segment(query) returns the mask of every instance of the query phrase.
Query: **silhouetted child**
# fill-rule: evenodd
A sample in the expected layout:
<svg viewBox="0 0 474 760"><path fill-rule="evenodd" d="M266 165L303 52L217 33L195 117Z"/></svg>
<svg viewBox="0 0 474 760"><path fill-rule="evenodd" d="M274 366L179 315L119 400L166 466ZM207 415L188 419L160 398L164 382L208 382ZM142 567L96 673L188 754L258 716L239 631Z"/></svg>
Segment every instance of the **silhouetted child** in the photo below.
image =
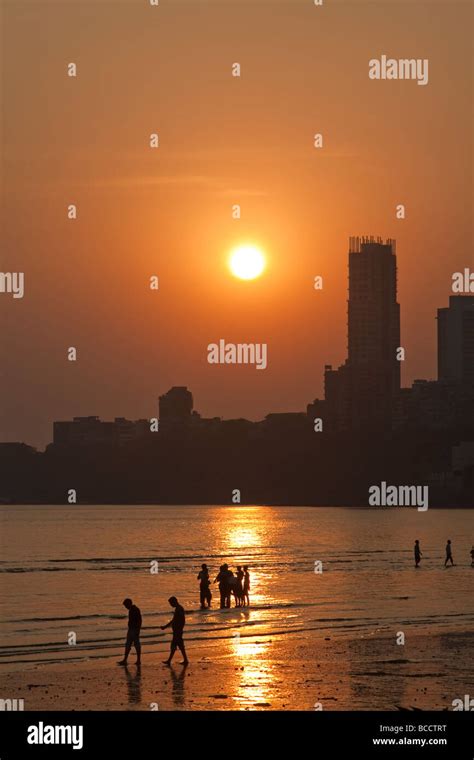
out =
<svg viewBox="0 0 474 760"><path fill-rule="evenodd" d="M249 606L249 598L250 582L250 578L248 568L248 566L244 566L243 569L244 573L243 588L243 592L242 596L243 604Z"/></svg>
<svg viewBox="0 0 474 760"><path fill-rule="evenodd" d="M142 618L140 610L137 606L133 604L131 598L127 598L123 601L123 605L129 611L128 624L128 629L126 641L124 659L119 662L118 665L126 666L128 658L132 645L134 645L137 656L136 664L140 667L141 661L141 644L139 639L142 622Z"/></svg>
<svg viewBox="0 0 474 760"><path fill-rule="evenodd" d="M419 567L419 565L422 555L419 544L419 540L415 540L414 552L415 562L415 567Z"/></svg>
<svg viewBox="0 0 474 760"><path fill-rule="evenodd" d="M227 582L225 600L225 606L230 609L231 605L231 595L234 591L234 597L235 595L235 590L236 578L233 572L229 569L227 565L225 565L227 576Z"/></svg>
<svg viewBox="0 0 474 760"><path fill-rule="evenodd" d="M234 594L236 602L236 606L242 606L243 602L243 586L244 572L241 566L237 566L236 581L234 587Z"/></svg>
<svg viewBox="0 0 474 760"><path fill-rule="evenodd" d="M447 566L448 562L451 562L451 565L454 565L453 557L452 555L452 551L451 540L448 540L446 546L446 557L444 565Z"/></svg>
<svg viewBox="0 0 474 760"><path fill-rule="evenodd" d="M185 611L182 605L180 605L176 597L173 596L168 599L170 605L174 608L174 614L172 619L165 625L161 627L161 631L171 627L173 634L170 649L170 654L168 659L163 664L170 665L176 649L180 650L183 656L182 665L187 665L188 661L183 640L183 634L185 623Z"/></svg>

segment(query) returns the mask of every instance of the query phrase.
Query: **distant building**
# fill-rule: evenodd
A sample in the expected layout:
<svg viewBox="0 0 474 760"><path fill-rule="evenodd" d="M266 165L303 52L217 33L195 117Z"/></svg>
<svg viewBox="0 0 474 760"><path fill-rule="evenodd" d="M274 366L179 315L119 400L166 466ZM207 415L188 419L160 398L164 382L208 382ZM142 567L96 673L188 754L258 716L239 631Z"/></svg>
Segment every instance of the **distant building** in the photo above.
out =
<svg viewBox="0 0 474 760"><path fill-rule="evenodd" d="M97 416L90 416L86 417L74 417L72 421L58 421L53 423L53 445L58 446L71 446L124 445L131 441L144 437L150 433L150 425L148 420L131 421L124 418L116 418L113 422L103 421Z"/></svg>
<svg viewBox="0 0 474 760"><path fill-rule="evenodd" d="M114 422L116 433L116 437L119 445L123 445L135 440L144 438L151 434L150 425L150 421L146 419L142 419L135 421L131 421L121 417L119 418L115 418Z"/></svg>
<svg viewBox="0 0 474 760"><path fill-rule="evenodd" d="M223 423L222 419L220 417L204 418L196 412L193 412L193 423L198 431L213 432L218 431L221 427Z"/></svg>
<svg viewBox="0 0 474 760"><path fill-rule="evenodd" d="M264 421L260 423L263 431L271 435L281 436L286 435L292 435L297 434L308 429L308 416L303 412L291 412L287 413L273 413L266 415Z"/></svg>
<svg viewBox="0 0 474 760"><path fill-rule="evenodd" d="M438 309L438 381L416 380L410 388L403 388L394 400L393 421L394 427L424 430L466 430L474 427L474 296L450 296L449 307Z"/></svg>
<svg viewBox="0 0 474 760"><path fill-rule="evenodd" d="M21 442L0 442L0 504L9 504L18 501L26 503L30 498L32 484L34 480L33 492L38 496L39 490L37 483L39 461L42 455L33 447Z"/></svg>
<svg viewBox="0 0 474 760"><path fill-rule="evenodd" d="M461 430L474 426L474 393L465 386L444 381L415 380L410 388L403 388L394 401L393 416L393 425L394 429L405 428L416 430Z"/></svg>
<svg viewBox="0 0 474 760"><path fill-rule="evenodd" d="M438 380L467 384L474 388L474 296L464 295L454 295L449 298L449 307L438 309Z"/></svg>
<svg viewBox="0 0 474 760"><path fill-rule="evenodd" d="M191 392L184 386L176 386L171 388L168 392L159 397L159 428L160 432L166 431L179 430L193 421L193 418L198 418L197 412L193 414L193 397Z"/></svg>
<svg viewBox="0 0 474 760"><path fill-rule="evenodd" d="M462 441L451 448L451 462L447 472L443 473L451 504L457 504L465 506L472 507L474 500L474 441Z"/></svg>
<svg viewBox="0 0 474 760"><path fill-rule="evenodd" d="M94 445L114 442L115 438L115 430L112 422L106 423L101 421L98 416L88 416L86 417L74 417L72 421L57 421L53 423L53 443L56 445Z"/></svg>
<svg viewBox="0 0 474 760"><path fill-rule="evenodd" d="M470 468L471 472L474 470L474 441L462 441L461 443L453 447L452 452L452 461L453 471L456 473L460 473Z"/></svg>
<svg viewBox="0 0 474 760"><path fill-rule="evenodd" d="M344 365L334 371L331 365L325 366L325 412L330 429L335 431L382 428L390 424L393 401L400 389L400 363L397 357L397 350L400 346L400 309L397 299L397 274L395 248L395 241L390 239L383 242L381 238L352 238L349 247L348 351L348 357Z"/></svg>
<svg viewBox="0 0 474 760"><path fill-rule="evenodd" d="M323 419L323 424L326 415L326 411L327 405L325 400L318 399L314 399L313 402L308 404L306 414L313 426L316 419Z"/></svg>
<svg viewBox="0 0 474 760"><path fill-rule="evenodd" d="M474 441L463 441L452 449L452 470L455 481L457 491L466 493L469 499L468 503L471 508L474 501Z"/></svg>
<svg viewBox="0 0 474 760"><path fill-rule="evenodd" d="M348 365L360 371L363 375L370 376L374 371L386 377L391 393L400 388L400 363L397 359L396 353L400 343L400 308L397 302L397 273L395 247L395 241L390 239L383 243L380 237L376 241L372 238L350 238L349 265L348 340Z"/></svg>
<svg viewBox="0 0 474 760"><path fill-rule="evenodd" d="M0 457L4 457L6 458L11 456L13 457L19 455L32 456L36 454L37 452L36 448L21 442L0 442Z"/></svg>

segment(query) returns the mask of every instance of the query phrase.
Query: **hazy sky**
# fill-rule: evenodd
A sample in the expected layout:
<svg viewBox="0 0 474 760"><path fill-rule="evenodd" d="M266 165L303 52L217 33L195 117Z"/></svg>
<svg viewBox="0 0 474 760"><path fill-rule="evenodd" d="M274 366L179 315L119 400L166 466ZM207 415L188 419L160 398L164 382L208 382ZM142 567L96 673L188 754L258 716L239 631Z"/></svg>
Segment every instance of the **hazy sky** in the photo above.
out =
<svg viewBox="0 0 474 760"><path fill-rule="evenodd" d="M96 413L104 418L157 416L157 397L173 385L188 385L202 415L259 419L271 411L298 411L322 392L324 364L340 365L345 359L348 236L370 234L396 238L402 343L406 350L401 382L436 377L436 307L447 305L453 272L474 264L472 249L472 80L471 65L472 5L459 2L330 2L316 8L310 0L270 2L160 0L158 8L146 0L80 2L6 1L3 13L3 202L1 271L25 272L24 299L0 293L1 399L0 440L21 440L41 447L52 438L52 420ZM206 345L222 338L232 342L268 343L268 368L208 365ZM381 56L429 59L429 83L369 80L368 61ZM231 277L225 264L231 246L250 241L264 248L269 264L264 277L246 284ZM77 204L78 220L67 220L67 205ZM149 291L150 275L159 275L160 291ZM159 133L160 148L149 149L149 134ZM78 349L77 363L66 361L69 345ZM313 148L314 133L323 133L323 150ZM396 220L395 206L406 205L406 220ZM231 206L240 203L242 219L232 220ZM325 278L322 292L312 288L315 275ZM69 62L78 64L77 78L66 76ZM233 62L241 64L241 78L230 75Z"/></svg>

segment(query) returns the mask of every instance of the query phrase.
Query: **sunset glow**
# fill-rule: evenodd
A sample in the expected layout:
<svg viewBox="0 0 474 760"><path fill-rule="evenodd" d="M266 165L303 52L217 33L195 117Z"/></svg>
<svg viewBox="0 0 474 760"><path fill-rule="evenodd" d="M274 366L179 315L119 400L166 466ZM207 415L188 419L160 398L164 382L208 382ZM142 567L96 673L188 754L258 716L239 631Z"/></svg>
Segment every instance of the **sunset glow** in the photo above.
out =
<svg viewBox="0 0 474 760"><path fill-rule="evenodd" d="M468 759L468 712L474 712L472 581L474 569L474 258L472 250L474 119L472 104L472 2L431 0L239 0L7 0L2 3L2 170L0 250L0 523L1 675L0 713L27 712L2 722L0 760L31 747L64 746L81 760L130 758L168 739L183 760L197 760L198 751L271 756L292 739L293 754L389 756L391 760Z"/></svg>

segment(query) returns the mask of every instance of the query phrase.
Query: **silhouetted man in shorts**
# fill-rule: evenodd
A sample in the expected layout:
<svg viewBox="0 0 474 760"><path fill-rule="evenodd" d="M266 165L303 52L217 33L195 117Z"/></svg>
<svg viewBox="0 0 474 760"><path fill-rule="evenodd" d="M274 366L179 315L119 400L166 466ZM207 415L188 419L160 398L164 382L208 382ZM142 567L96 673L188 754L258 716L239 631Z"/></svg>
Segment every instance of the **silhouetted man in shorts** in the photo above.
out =
<svg viewBox="0 0 474 760"><path fill-rule="evenodd" d="M124 659L118 663L119 665L126 666L128 658L132 645L135 647L137 658L136 664L140 667L141 661L141 652L140 633L142 622L142 618L140 610L137 606L133 604L131 598L126 598L123 602L123 606L129 611L128 624L128 629L126 641Z"/></svg>
<svg viewBox="0 0 474 760"><path fill-rule="evenodd" d="M185 624L185 611L182 605L180 605L176 597L173 596L168 599L170 605L174 608L174 614L172 619L168 624L161 626L161 630L171 627L173 634L171 644L169 658L163 664L170 665L176 650L179 649L183 656L182 665L187 665L189 661L186 654L183 638L183 632Z"/></svg>

